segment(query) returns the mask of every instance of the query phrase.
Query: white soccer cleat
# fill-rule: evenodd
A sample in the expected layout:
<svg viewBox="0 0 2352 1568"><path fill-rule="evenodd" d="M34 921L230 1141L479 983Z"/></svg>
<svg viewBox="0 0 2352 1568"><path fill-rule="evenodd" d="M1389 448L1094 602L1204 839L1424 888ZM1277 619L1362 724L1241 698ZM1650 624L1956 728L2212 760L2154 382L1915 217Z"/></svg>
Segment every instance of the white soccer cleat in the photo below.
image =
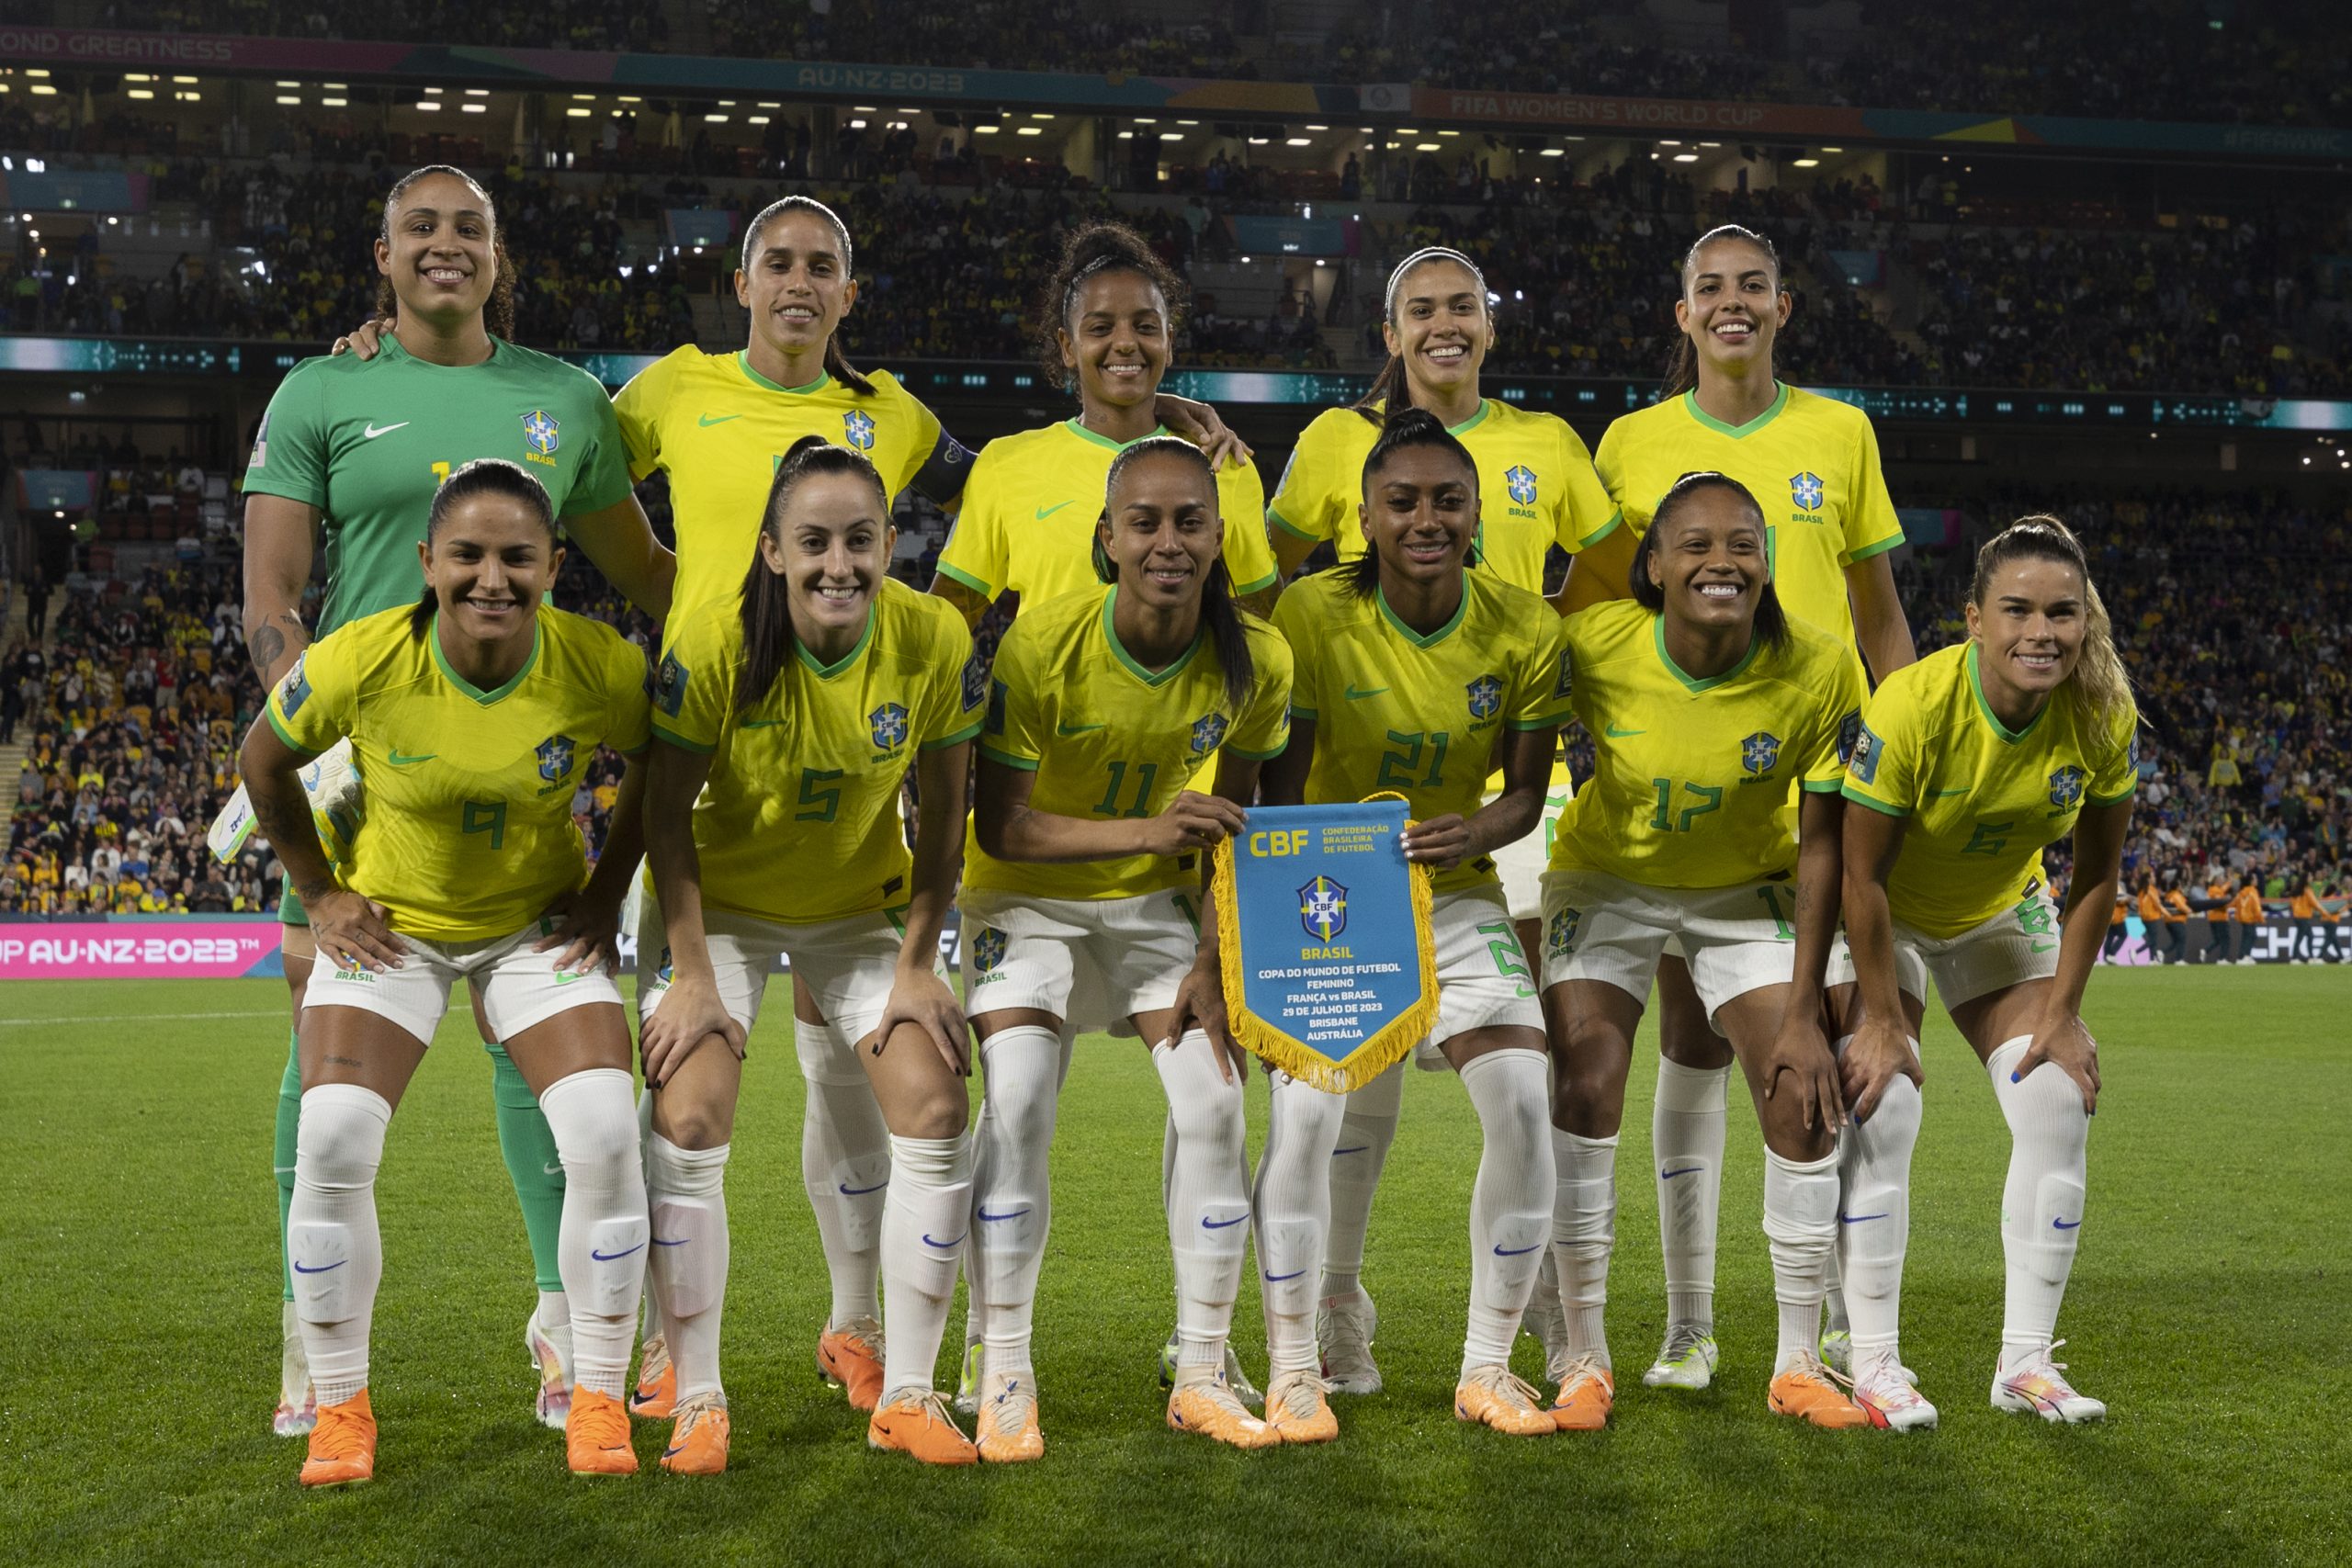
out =
<svg viewBox="0 0 2352 1568"><path fill-rule="evenodd" d="M307 1368L307 1359L293 1303L281 1303L281 1396L273 1416L273 1432L279 1437L305 1436L314 1428L319 1415L315 1394Z"/></svg>
<svg viewBox="0 0 2352 1568"><path fill-rule="evenodd" d="M1330 1393L1370 1395L1381 1392L1382 1381L1371 1351L1377 1325L1377 1309L1368 1294L1360 1291L1352 1297L1324 1298L1318 1306L1317 1328L1323 1377Z"/></svg>
<svg viewBox="0 0 2352 1568"><path fill-rule="evenodd" d="M1851 1337L1849 1328L1824 1329L1816 1348L1823 1363L1841 1378L1852 1381L1853 1375ZM1906 1366L1899 1366L1899 1371L1903 1380L1916 1388L1919 1380L1916 1371Z"/></svg>
<svg viewBox="0 0 2352 1568"><path fill-rule="evenodd" d="M525 1341L538 1380L535 1413L540 1425L560 1432L567 1427L572 1394L570 1363L571 1359L571 1335L569 1324L560 1327L542 1327L536 1306L526 1324Z"/></svg>
<svg viewBox="0 0 2352 1568"><path fill-rule="evenodd" d="M1718 1346L1712 1334L1688 1325L1670 1325L1657 1357L1643 1377L1644 1385L1697 1391L1709 1387L1719 1359Z"/></svg>
<svg viewBox="0 0 2352 1568"><path fill-rule="evenodd" d="M1852 1401L1862 1408L1873 1427L1899 1431L1935 1428L1939 1414L1903 1374L1908 1371L1898 1366L1889 1366L1865 1375L1852 1385Z"/></svg>
<svg viewBox="0 0 2352 1568"><path fill-rule="evenodd" d="M2053 1361L2052 1355L2064 1341L2060 1339L2006 1376L1996 1368L1990 1396L1993 1407L2005 1412L2039 1415L2045 1422L2073 1424L2104 1419L2108 1410L2103 1403L2075 1391L2064 1376L2066 1365Z"/></svg>

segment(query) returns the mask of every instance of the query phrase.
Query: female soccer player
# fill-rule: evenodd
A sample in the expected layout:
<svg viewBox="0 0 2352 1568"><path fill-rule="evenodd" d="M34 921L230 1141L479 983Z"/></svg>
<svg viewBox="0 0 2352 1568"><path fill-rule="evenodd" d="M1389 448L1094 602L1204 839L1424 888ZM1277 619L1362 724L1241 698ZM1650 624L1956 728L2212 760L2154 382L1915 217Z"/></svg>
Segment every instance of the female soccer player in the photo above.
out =
<svg viewBox="0 0 2352 1568"><path fill-rule="evenodd" d="M2096 1043L2081 1019L2081 999L2116 898L2134 789L2137 710L2079 542L2057 519L2036 515L2017 522L1981 548L1965 611L1970 638L1894 673L1871 698L1847 773L1844 836L1846 932L1852 956L1832 959L1829 984L1856 983L1860 1013L1840 1062L1848 1097L1859 1114L1914 1065L1929 974L1954 1024L1984 1062L2014 1144L2001 1205L2007 1284L2000 1350L1990 1390L1994 1407L2069 1423L2102 1417L2105 1405L2073 1390L2053 1357L2055 1323L2085 1218L2087 1128L2099 1087ZM1900 1168L1848 1167L1841 1230L1883 1230L1869 1279L1849 1263L1846 1288L1854 1307L1876 1293L1889 1298L1882 1343L1855 1312L1852 1348L1858 1395L1889 1384L1907 1203L1907 1149ZM2072 874L2063 916L2045 887L2041 844L2072 834Z"/></svg>
<svg viewBox="0 0 2352 1568"><path fill-rule="evenodd" d="M1823 972L1835 933L1839 889L1839 784L1864 696L1860 671L1841 639L1783 615L1769 570L1765 516L1744 486L1719 472L1686 475L1659 498L1634 558L1632 599L1610 601L1567 618L1577 713L1596 743L1597 766L1563 818L1545 883L1544 1000L1557 1072L1553 1135L1559 1181L1553 1235L1568 1359L1554 1409L1564 1430L1603 1427L1613 1402L1613 1374L1603 1326L1607 1269L1614 1237L1614 1163L1634 1037L1667 944L1679 942L1711 1024L1727 1038L1746 1069L1766 1139L1765 1224L1781 1324L1769 1406L1826 1427L1863 1426L1867 1416L1839 1392L1816 1355L1820 1309L1838 1226L1836 1068L1820 1024ZM1792 786L1803 790L1802 824L1793 835L1786 806Z"/></svg>
<svg viewBox="0 0 2352 1568"><path fill-rule="evenodd" d="M745 348L718 355L684 345L635 377L615 398L633 477L667 472L677 520L681 575L673 615L678 625L710 602L731 604L750 563L775 465L797 440L812 434L858 452L873 462L891 499L909 489L954 510L974 468L973 457L888 372L860 373L845 358L840 333L858 298L851 235L830 208L796 195L772 203L748 224L734 288L751 320ZM795 1044L808 1089L802 1136L802 1170L827 1259L832 1301L815 1356L820 1373L845 1387L854 1407L872 1411L881 1390L886 1355L876 1312L879 1230L887 1201L889 1136L844 1030L819 1016L805 988L795 986ZM640 1415L668 1415L672 1380L665 1342L649 1335L634 1403ZM1161 397L1159 413L1219 449L1230 436L1206 406ZM976 664L968 675L975 702L984 691L984 671Z"/></svg>
<svg viewBox="0 0 2352 1568"><path fill-rule="evenodd" d="M867 1440L936 1463L970 1463L977 1455L933 1390L933 1373L968 1215L971 1168L966 1121L965 1020L937 965L938 937L955 890L970 739L979 726L978 696L962 678L970 637L949 606L888 578L894 537L884 480L864 455L805 434L777 466L737 604L713 601L673 622L656 687L646 836L666 949L643 998L642 1052L652 1107L647 1169L656 1244L650 1272L674 1374L674 1428L662 1464L676 1473L715 1473L725 1469L729 1427L718 1362L729 1247L723 1183L747 1038L780 953L868 1078L868 1108L887 1126L891 1172L878 1244L892 1328ZM906 848L897 802L911 768L921 801L914 854Z"/></svg>
<svg viewBox="0 0 2352 1568"><path fill-rule="evenodd" d="M1721 471L1739 482L1765 508L1767 565L1785 615L1859 645L1878 681L1917 657L1886 554L1903 541L1868 417L1858 409L1790 387L1776 376L1776 341L1793 307L1768 239L1728 224L1702 234L1685 255L1675 316L1681 333L1660 402L1615 420L1602 437L1596 466L1627 526L1577 560L1556 604L1567 614L1627 592L1630 559L1659 502L1681 475L1697 470ZM1653 1386L1704 1388L1718 1356L1713 1331L1713 1264L1731 1055L1712 1029L1684 959L1670 947L1658 970L1661 1051L1653 1125L1653 1153L1668 1297L1668 1325L1663 1348L1643 1381ZM1842 1306L1834 1264L1823 1349L1833 1369L1846 1371Z"/></svg>
<svg viewBox="0 0 2352 1568"><path fill-rule="evenodd" d="M1049 1218L1048 1162L1068 1031L1097 1024L1146 1040L1168 1096L1175 1148L1166 1205L1180 1303L1178 1367L1168 1407L1168 1425L1246 1449L1280 1443L1277 1427L1252 1416L1225 1375L1228 1325L1238 1288L1249 1213L1240 1065L1193 1021L1222 1026L1212 952L1202 957L1202 880L1208 850L1240 826L1263 760L1281 751L1287 735L1292 655L1271 628L1234 606L1213 461L1190 443L1161 435L1131 443L1111 461L1093 555L1107 585L1028 604L1006 636L995 661L964 899L968 1006L978 1038L987 1091L972 1218L984 1339L978 1438L984 1460L1017 1462L1043 1454L1030 1327ZM1211 753L1218 757L1213 795L1185 788Z"/></svg>
<svg viewBox="0 0 2352 1568"><path fill-rule="evenodd" d="M320 1406L300 1479L308 1486L371 1480L377 1436L368 1392L369 1321L382 1264L373 1190L389 1120L463 976L546 1115L565 1179L557 1258L571 1310L573 1388L565 1436L573 1472L616 1475L636 1471L622 1393L650 1233L632 1104L628 1032L611 969L620 904L640 848L639 755L649 742L643 655L609 627L541 604L561 562L554 508L545 489L518 464L485 458L457 468L434 498L420 551L427 591L416 604L349 621L299 656L244 741L241 762L262 825L304 900L319 953L334 966L309 987L298 1042L302 1089L288 1245L302 1337ZM297 770L346 739L368 780L368 821L335 874L320 848ZM576 781L603 743L632 759L593 876L570 811Z"/></svg>
<svg viewBox="0 0 2352 1568"><path fill-rule="evenodd" d="M1434 870L1433 937L1440 986L1438 1019L1420 1052L1439 1054L1458 1074L1480 1118L1485 1145L1472 1200L1469 1328L1455 1399L1456 1416L1524 1436L1554 1429L1538 1393L1509 1371L1508 1358L1550 1228L1554 1160L1544 1121L1549 1084L1540 1004L1495 874L1494 851L1535 829L1571 683L1560 625L1533 594L1468 566L1481 515L1478 466L1469 451L1428 411L1408 408L1389 416L1363 468L1360 525L1370 548L1351 565L1295 583L1277 606L1275 624L1294 649L1316 650L1297 666L1290 746L1266 772L1267 805L1352 801L1386 790L1411 802L1406 854ZM1336 1435L1317 1364L1312 1270L1324 1260L1344 1100L1277 1073L1254 1206L1270 1347L1269 1423L1303 1441ZM1489 759L1500 755L1504 788L1482 807Z"/></svg>
<svg viewBox="0 0 2352 1568"><path fill-rule="evenodd" d="M1135 231L1115 222L1094 222L1071 232L1043 296L1039 331L1042 367L1049 378L1079 393L1077 417L989 442L972 468L955 530L942 553L933 590L956 604L971 625L1007 590L1034 604L1070 592L1099 590L1091 552L1104 480L1116 456L1137 441L1169 434L1158 407L1159 389L1189 301L1183 282ZM1216 475L1218 512L1239 522L1226 530L1224 560L1236 595L1247 601L1274 587L1275 569L1263 525L1264 494L1254 465L1243 457L1222 464Z"/></svg>
<svg viewBox="0 0 2352 1568"><path fill-rule="evenodd" d="M1410 406L1431 412L1474 457L1483 510L1476 542L1481 566L1492 579L1540 595L1549 550L1555 545L1573 555L1610 536L1618 519L1581 437L1557 416L1525 412L1481 394L1480 367L1496 336L1487 280L1467 255L1431 246L1405 257L1385 286L1383 333L1390 356L1361 403L1323 412L1304 432L1268 512L1279 565L1287 578L1319 542L1329 540L1343 564L1363 557L1366 536L1359 523L1363 468L1387 411ZM1381 1382L1370 1351L1377 1315L1360 1278L1372 1201L1398 1122L1402 1078L1384 1077L1349 1097L1340 1157L1331 1168L1330 1255L1322 1263L1320 1341L1334 1393L1376 1393ZM1544 801L1544 831L1504 843L1495 855L1509 911L1532 964L1536 953L1544 849L1571 785L1564 767L1554 765Z"/></svg>
<svg viewBox="0 0 2352 1568"><path fill-rule="evenodd" d="M306 359L286 377L266 410L245 478L244 631L254 671L266 689L276 684L311 641L300 611L312 571L314 530L326 538L326 584L315 635L415 599L421 588L415 549L438 486L467 461L492 457L514 459L546 488L569 536L632 602L657 617L668 607L674 560L656 541L630 490L626 451L608 400L591 375L512 343L512 274L490 197L458 169L433 164L404 175L386 195L383 227L375 243L380 310L399 316L357 354ZM525 1078L484 1025L501 1145L524 1215L541 1293L524 1337L540 1374L537 1413L548 1426L562 1427L571 1382L558 1245L566 1181L557 1150ZM308 1430L312 1416L293 1313L293 1277L287 1274L281 1392L274 1427L283 1436ZM282 1229L293 1190L300 1080L292 1039L279 1092L275 1150ZM298 1018L316 950L296 896L282 901L284 964Z"/></svg>

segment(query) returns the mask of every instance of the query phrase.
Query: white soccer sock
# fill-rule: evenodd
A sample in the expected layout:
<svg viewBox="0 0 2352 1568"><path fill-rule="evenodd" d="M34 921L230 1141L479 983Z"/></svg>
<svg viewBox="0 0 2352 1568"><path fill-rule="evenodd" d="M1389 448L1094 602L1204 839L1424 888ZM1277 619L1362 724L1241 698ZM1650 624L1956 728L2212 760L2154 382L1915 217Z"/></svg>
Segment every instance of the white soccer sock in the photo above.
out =
<svg viewBox="0 0 2352 1568"><path fill-rule="evenodd" d="M1690 1068L1660 1056L1653 1119L1654 1167L1670 1325L1682 1325L1711 1334L1723 1161L1725 1143L1727 1086L1732 1068Z"/></svg>
<svg viewBox="0 0 2352 1568"><path fill-rule="evenodd" d="M1342 1117L1329 1168L1329 1213L1318 1293L1326 1299L1357 1297L1372 1205L1399 1121L1405 1068L1401 1062L1344 1097Z"/></svg>
<svg viewBox="0 0 2352 1568"><path fill-rule="evenodd" d="M1898 1346L1902 1272L1907 1241L1909 1171L1923 1114L1919 1089L1905 1077L1894 1078L1868 1121L1849 1124L1839 1140L1838 1157L1841 1197L1836 1255L1849 1320L1854 1376L1901 1365ZM1836 1043L1841 1057L1851 1036Z"/></svg>
<svg viewBox="0 0 2352 1568"><path fill-rule="evenodd" d="M647 1262L649 1213L628 1071L609 1067L573 1073L551 1085L537 1097L564 1168L566 1183L558 1245L558 1266L571 1303L573 1383L617 1398L625 1392L631 1337Z"/></svg>
<svg viewBox="0 0 2352 1568"><path fill-rule="evenodd" d="M1476 1057L1459 1069L1459 1077L1479 1117L1484 1145L1472 1195L1470 1224L1472 1256L1470 1301L1462 1369L1464 1377L1476 1367L1507 1364L1552 1227L1556 1176L1548 1119L1549 1062L1541 1051L1504 1049Z"/></svg>
<svg viewBox="0 0 2352 1568"><path fill-rule="evenodd" d="M1261 1279L1261 1299L1267 1328L1271 1381L1291 1373L1318 1371L1319 1355L1316 1335L1317 1261L1325 1256L1331 1201L1330 1165L1344 1119L1344 1100L1276 1072L1271 1076L1269 1124L1251 1201Z"/></svg>
<svg viewBox="0 0 2352 1568"><path fill-rule="evenodd" d="M988 1378L1034 1378L1031 1342L1035 1299L1050 1219L1049 1151L1057 1115L1062 1043L1056 1032L1040 1026L1020 1026L997 1032L979 1046L987 1106L978 1129L971 1227L978 1265L973 1290L983 1300L984 1367Z"/></svg>
<svg viewBox="0 0 2352 1568"><path fill-rule="evenodd" d="M653 1135L653 1092L649 1085L639 1092L637 1102L638 1124L641 1170L650 1193L650 1168ZM660 1305L660 1292L651 1287L649 1273L649 1284L643 1292L640 1329L640 1339L649 1340L666 1334ZM650 1271L652 1261L649 1254L648 1266Z"/></svg>
<svg viewBox="0 0 2352 1568"><path fill-rule="evenodd" d="M2009 1077L2032 1042L2030 1035L2005 1041L1986 1061L1990 1078L2014 1141L2003 1197L2003 1235L2007 1279L2000 1366L2005 1374L2042 1353L2052 1342L2085 1214L2088 1121L2077 1084L2059 1066L2046 1062L2019 1083Z"/></svg>
<svg viewBox="0 0 2352 1568"><path fill-rule="evenodd" d="M854 1046L832 1024L794 1020L795 1046L806 1089L801 1145L802 1176L817 1223L831 1284L830 1326L839 1327L854 1318L879 1316L876 1289L881 1267L880 1236L888 1184L891 1177L891 1139Z"/></svg>
<svg viewBox="0 0 2352 1568"><path fill-rule="evenodd" d="M1774 1375L1786 1370L1800 1354L1816 1354L1827 1262L1837 1242L1838 1197L1838 1156L1834 1153L1812 1163L1789 1160L1766 1148L1763 1223L1772 1263L1779 1312L1779 1343Z"/></svg>
<svg viewBox="0 0 2352 1568"><path fill-rule="evenodd" d="M1613 1174L1619 1137L1589 1138L1555 1127L1550 1134L1555 1166L1555 1201L1552 1219L1552 1247L1571 1355L1591 1357L1604 1369L1611 1366L1605 1333L1605 1305L1608 1271L1613 1248L1617 1198Z"/></svg>
<svg viewBox="0 0 2352 1568"><path fill-rule="evenodd" d="M929 1393L932 1388L967 1229L971 1223L972 1145L968 1133L944 1139L890 1138L891 1179L882 1222L881 1254L888 1311L885 1327L885 1403L903 1393Z"/></svg>
<svg viewBox="0 0 2352 1568"><path fill-rule="evenodd" d="M1203 1031L1188 1031L1173 1046L1156 1047L1151 1056L1166 1091L1176 1147L1166 1210L1179 1302L1179 1369L1221 1370L1243 1263L1250 1209L1249 1188L1243 1177L1246 1140L1243 1089L1238 1073L1230 1083L1220 1075L1216 1049Z"/></svg>
<svg viewBox="0 0 2352 1568"><path fill-rule="evenodd" d="M344 1404L368 1387L369 1327L383 1260L373 1191L391 1109L382 1097L360 1086L337 1083L314 1087L302 1094L293 1192L287 1237L304 1352L321 1406Z"/></svg>
<svg viewBox="0 0 2352 1568"><path fill-rule="evenodd" d="M676 1396L680 1401L721 1388L719 1359L720 1328L729 1271L729 1243L724 1187L729 1145L687 1151L656 1132L650 1143L648 1186L651 1224L649 1272L661 1301L672 1359L677 1373Z"/></svg>

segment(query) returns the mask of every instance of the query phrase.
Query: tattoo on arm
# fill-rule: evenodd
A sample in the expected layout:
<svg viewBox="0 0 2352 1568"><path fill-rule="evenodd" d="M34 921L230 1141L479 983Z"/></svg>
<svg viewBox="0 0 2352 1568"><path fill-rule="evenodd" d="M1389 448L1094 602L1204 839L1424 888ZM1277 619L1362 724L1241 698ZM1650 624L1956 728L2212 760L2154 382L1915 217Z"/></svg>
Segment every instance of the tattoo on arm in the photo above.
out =
<svg viewBox="0 0 2352 1568"><path fill-rule="evenodd" d="M272 845L279 848L282 862L284 846L306 840L316 843L316 828L298 792L297 799L291 802L249 791L260 828ZM329 881L315 885L297 885L297 895L308 898L334 889L333 882ZM292 865L288 862L288 873L292 876Z"/></svg>
<svg viewBox="0 0 2352 1568"><path fill-rule="evenodd" d="M257 673L266 682L269 672L275 669L286 648L286 636L277 626L265 622L253 632L248 648Z"/></svg>

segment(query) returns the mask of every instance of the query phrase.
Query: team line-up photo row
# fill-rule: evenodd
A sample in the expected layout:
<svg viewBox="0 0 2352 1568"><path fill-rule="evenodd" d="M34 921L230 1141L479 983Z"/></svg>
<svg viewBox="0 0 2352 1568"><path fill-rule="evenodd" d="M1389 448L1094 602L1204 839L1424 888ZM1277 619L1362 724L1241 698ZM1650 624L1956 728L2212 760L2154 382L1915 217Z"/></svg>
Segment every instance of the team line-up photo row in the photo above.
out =
<svg viewBox="0 0 2352 1568"><path fill-rule="evenodd" d="M1207 864L1257 807L1405 797L1404 854L1431 877L1437 1016L1414 1061L1457 1075L1481 1125L1457 1417L1520 1437L1605 1427L1616 1390L1603 1321L1621 1124L1635 1032L1656 986L1662 1037L1655 1144L1670 1322L1645 1385L1703 1389L1718 1366L1711 1303L1729 1073L1747 1080L1766 1149L1762 1210L1780 1318L1769 1408L1823 1428L1934 1427L1897 1339L1928 976L1984 1066L2014 1145L2000 1206L2007 1292L1988 1378L1994 1407L2070 1423L2104 1415L2053 1360L2056 1320L2083 1224L2098 1055L2079 1008L2109 919L2136 778L2135 705L2079 543L2053 518L2022 518L1979 551L1960 645L1917 659L1885 555L1902 538L1866 416L1780 380L1772 345L1792 306L1769 241L1740 228L1699 235L1684 260L1669 394L1586 446L1566 423L1481 396L1490 284L1462 253L1415 252L1386 283L1387 364L1363 402L1315 419L1269 502L1246 448L1210 408L1159 393L1185 300L1181 282L1133 231L1102 222L1072 232L1040 306L1040 353L1080 413L967 452L888 374L854 369L838 338L856 298L851 235L822 204L786 197L748 224L736 286L752 322L741 352L673 351L609 399L586 373L511 343L505 240L481 186L437 164L392 186L377 244L382 318L289 374L269 404L246 475L247 639L269 699L239 759L251 814L288 869L283 954L296 1010L276 1131L286 1299L278 1433L307 1436L306 1486L374 1477L368 1330L382 1265L373 1188L393 1111L465 977L540 1289L524 1332L573 1472L632 1473L631 1419L672 1422L662 1469L722 1472L730 1431L719 1356L730 1238L724 1184L747 1041L780 956L789 963L806 1106L802 1156L832 1292L816 1363L869 1418L868 1443L934 1464L1038 1461L1046 1447L1032 1348L1057 1097L1081 1032L1139 1039L1167 1090L1166 1208L1178 1309L1161 1359L1169 1427L1245 1450L1337 1438L1332 1396L1379 1390L1364 1235L1401 1103L1403 1064L1341 1095L1270 1070L1269 1126L1253 1174ZM569 542L663 628L658 668L614 628L547 602ZM893 496L912 488L956 515L931 593L891 579ZM626 760L611 829L592 863L570 802L600 747ZM1269 1345L1262 1395L1227 1342L1253 1251ZM954 1401L934 1378L959 1270L970 1305ZM659 544L630 486L660 470L671 485L677 547ZM637 1036L615 977L625 908L642 940ZM1545 1348L1549 1396L1509 1370L1523 1317ZM1005 592L1022 606L989 660L972 632ZM1558 739L1574 723L1596 748L1591 777L1568 778ZM2072 886L2047 885L2041 846L2072 836ZM952 908L961 919L962 998L939 957ZM327 576L314 629L300 615L322 532ZM1565 587L1543 596L1551 547L1574 558ZM1323 543L1339 564L1295 576Z"/></svg>

